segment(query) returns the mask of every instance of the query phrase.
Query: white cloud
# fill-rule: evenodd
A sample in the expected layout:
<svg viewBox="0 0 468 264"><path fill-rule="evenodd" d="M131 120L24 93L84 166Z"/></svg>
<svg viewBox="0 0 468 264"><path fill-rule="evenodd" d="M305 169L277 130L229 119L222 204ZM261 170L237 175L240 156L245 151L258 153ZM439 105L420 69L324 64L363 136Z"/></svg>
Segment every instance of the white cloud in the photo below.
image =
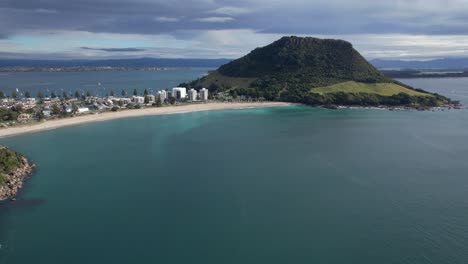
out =
<svg viewBox="0 0 468 264"><path fill-rule="evenodd" d="M155 17L154 20L160 22L177 22L181 20L181 18L175 17L170 17L162 16L160 17Z"/></svg>
<svg viewBox="0 0 468 264"><path fill-rule="evenodd" d="M208 12L211 13L223 15L234 16L246 14L253 12L253 10L252 9L239 7L225 6L227 7L222 7Z"/></svg>
<svg viewBox="0 0 468 264"><path fill-rule="evenodd" d="M198 18L194 20L201 22L214 23L224 23L234 21L234 18L230 17L207 17L203 18Z"/></svg>

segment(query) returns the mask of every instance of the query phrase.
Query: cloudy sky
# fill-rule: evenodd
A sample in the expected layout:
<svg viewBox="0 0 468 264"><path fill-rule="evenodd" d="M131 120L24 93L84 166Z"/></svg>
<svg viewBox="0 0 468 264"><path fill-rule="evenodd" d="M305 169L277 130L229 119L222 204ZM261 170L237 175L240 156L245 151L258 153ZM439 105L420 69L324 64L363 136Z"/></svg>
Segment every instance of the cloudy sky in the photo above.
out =
<svg viewBox="0 0 468 264"><path fill-rule="evenodd" d="M417 59L426 59L448 57L468 57L468 0L329 0L325 1L311 0L105 0L35 0L0 0L0 58L56 59L79 58L117 58L140 57L191 58L236 58L256 47L263 46L285 35L314 36L324 38L340 38L350 41L366 58Z"/></svg>

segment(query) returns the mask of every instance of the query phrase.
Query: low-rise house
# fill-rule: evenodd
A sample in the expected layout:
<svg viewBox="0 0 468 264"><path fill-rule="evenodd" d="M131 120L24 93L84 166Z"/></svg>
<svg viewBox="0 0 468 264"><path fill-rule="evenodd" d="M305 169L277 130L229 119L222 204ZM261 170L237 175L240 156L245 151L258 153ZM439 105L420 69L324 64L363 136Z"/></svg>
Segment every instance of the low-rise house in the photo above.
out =
<svg viewBox="0 0 468 264"><path fill-rule="evenodd" d="M52 110L43 110L42 112L43 116L47 118L50 117L52 112L50 111Z"/></svg>
<svg viewBox="0 0 468 264"><path fill-rule="evenodd" d="M78 108L78 109L77 113L81 114L82 113L88 113L90 111L88 107L82 107Z"/></svg>
<svg viewBox="0 0 468 264"><path fill-rule="evenodd" d="M16 100L12 98L5 98L1 100L1 106L9 108L15 105L16 104Z"/></svg>
<svg viewBox="0 0 468 264"><path fill-rule="evenodd" d="M66 113L70 113L74 110L73 109L72 105L70 105L68 104L64 106L64 109Z"/></svg>
<svg viewBox="0 0 468 264"><path fill-rule="evenodd" d="M94 103L93 106L93 108L98 110L101 111L107 109L107 108L106 106L99 103Z"/></svg>
<svg viewBox="0 0 468 264"><path fill-rule="evenodd" d="M107 106L113 106L114 104L114 99L108 99L104 101L104 104Z"/></svg>
<svg viewBox="0 0 468 264"><path fill-rule="evenodd" d="M126 105L132 102L133 101L129 98L121 98L120 101L121 102L125 105Z"/></svg>
<svg viewBox="0 0 468 264"><path fill-rule="evenodd" d="M36 99L34 98L23 98L21 101L24 103L22 104L29 105L36 105Z"/></svg>
<svg viewBox="0 0 468 264"><path fill-rule="evenodd" d="M23 113L19 115L17 119L18 122L27 122L30 118L31 120L31 116L32 115Z"/></svg>
<svg viewBox="0 0 468 264"><path fill-rule="evenodd" d="M155 102L155 96L153 95L147 95L149 102L151 103Z"/></svg>
<svg viewBox="0 0 468 264"><path fill-rule="evenodd" d="M144 102L144 97L138 96L133 96L132 99L133 102L137 104L143 104Z"/></svg>
<svg viewBox="0 0 468 264"><path fill-rule="evenodd" d="M44 100L43 103L44 106L47 107L51 107L53 103L52 102L51 100Z"/></svg>

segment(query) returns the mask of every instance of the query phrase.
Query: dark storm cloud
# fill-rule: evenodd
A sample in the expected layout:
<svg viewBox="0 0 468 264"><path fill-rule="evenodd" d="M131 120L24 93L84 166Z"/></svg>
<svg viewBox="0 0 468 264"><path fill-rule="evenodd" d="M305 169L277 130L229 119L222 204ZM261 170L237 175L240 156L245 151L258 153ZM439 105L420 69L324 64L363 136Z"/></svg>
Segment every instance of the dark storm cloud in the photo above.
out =
<svg viewBox="0 0 468 264"><path fill-rule="evenodd" d="M110 52L139 52L144 51L147 49L135 48L98 48L84 47L80 47L80 49L85 50L101 51Z"/></svg>
<svg viewBox="0 0 468 264"><path fill-rule="evenodd" d="M253 0L227 1L204 0L192 1L130 0L80 0L74 1L52 0L37 1L3 0L0 4L0 35L14 34L18 31L29 30L77 30L94 32L147 34L159 34L163 33L177 35L180 30L247 29L270 33L291 34L345 34L368 33L451 34L467 34L466 19L467 6L455 0L441 1L437 0L421 1L355 1L333 0L325 2L300 0L280 1Z"/></svg>

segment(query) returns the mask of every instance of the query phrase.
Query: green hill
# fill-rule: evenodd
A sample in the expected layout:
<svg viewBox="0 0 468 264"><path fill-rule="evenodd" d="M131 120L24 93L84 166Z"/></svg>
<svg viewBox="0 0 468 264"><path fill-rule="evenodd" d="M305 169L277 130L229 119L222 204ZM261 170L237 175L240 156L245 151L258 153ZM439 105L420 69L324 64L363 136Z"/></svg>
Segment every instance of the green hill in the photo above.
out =
<svg viewBox="0 0 468 264"><path fill-rule="evenodd" d="M396 95L400 93L405 93L411 96L428 96L433 97L433 95L426 93L410 89L394 83L363 83L352 81L348 81L324 87L314 88L311 91L315 93L323 94L343 92L348 93L370 93L379 95L384 96L391 96Z"/></svg>
<svg viewBox="0 0 468 264"><path fill-rule="evenodd" d="M373 105L390 105L433 106L449 103L449 99L420 90L417 90L399 83L387 77L379 71L357 52L349 42L341 40L293 37L284 37L279 40L265 47L255 49L247 55L222 66L217 70L198 80L183 85L196 88L207 87L212 93L225 92L235 97L240 95L255 98L263 97L268 100L275 100L304 103L313 105L326 104ZM351 95L346 100L342 100L345 95Z"/></svg>

